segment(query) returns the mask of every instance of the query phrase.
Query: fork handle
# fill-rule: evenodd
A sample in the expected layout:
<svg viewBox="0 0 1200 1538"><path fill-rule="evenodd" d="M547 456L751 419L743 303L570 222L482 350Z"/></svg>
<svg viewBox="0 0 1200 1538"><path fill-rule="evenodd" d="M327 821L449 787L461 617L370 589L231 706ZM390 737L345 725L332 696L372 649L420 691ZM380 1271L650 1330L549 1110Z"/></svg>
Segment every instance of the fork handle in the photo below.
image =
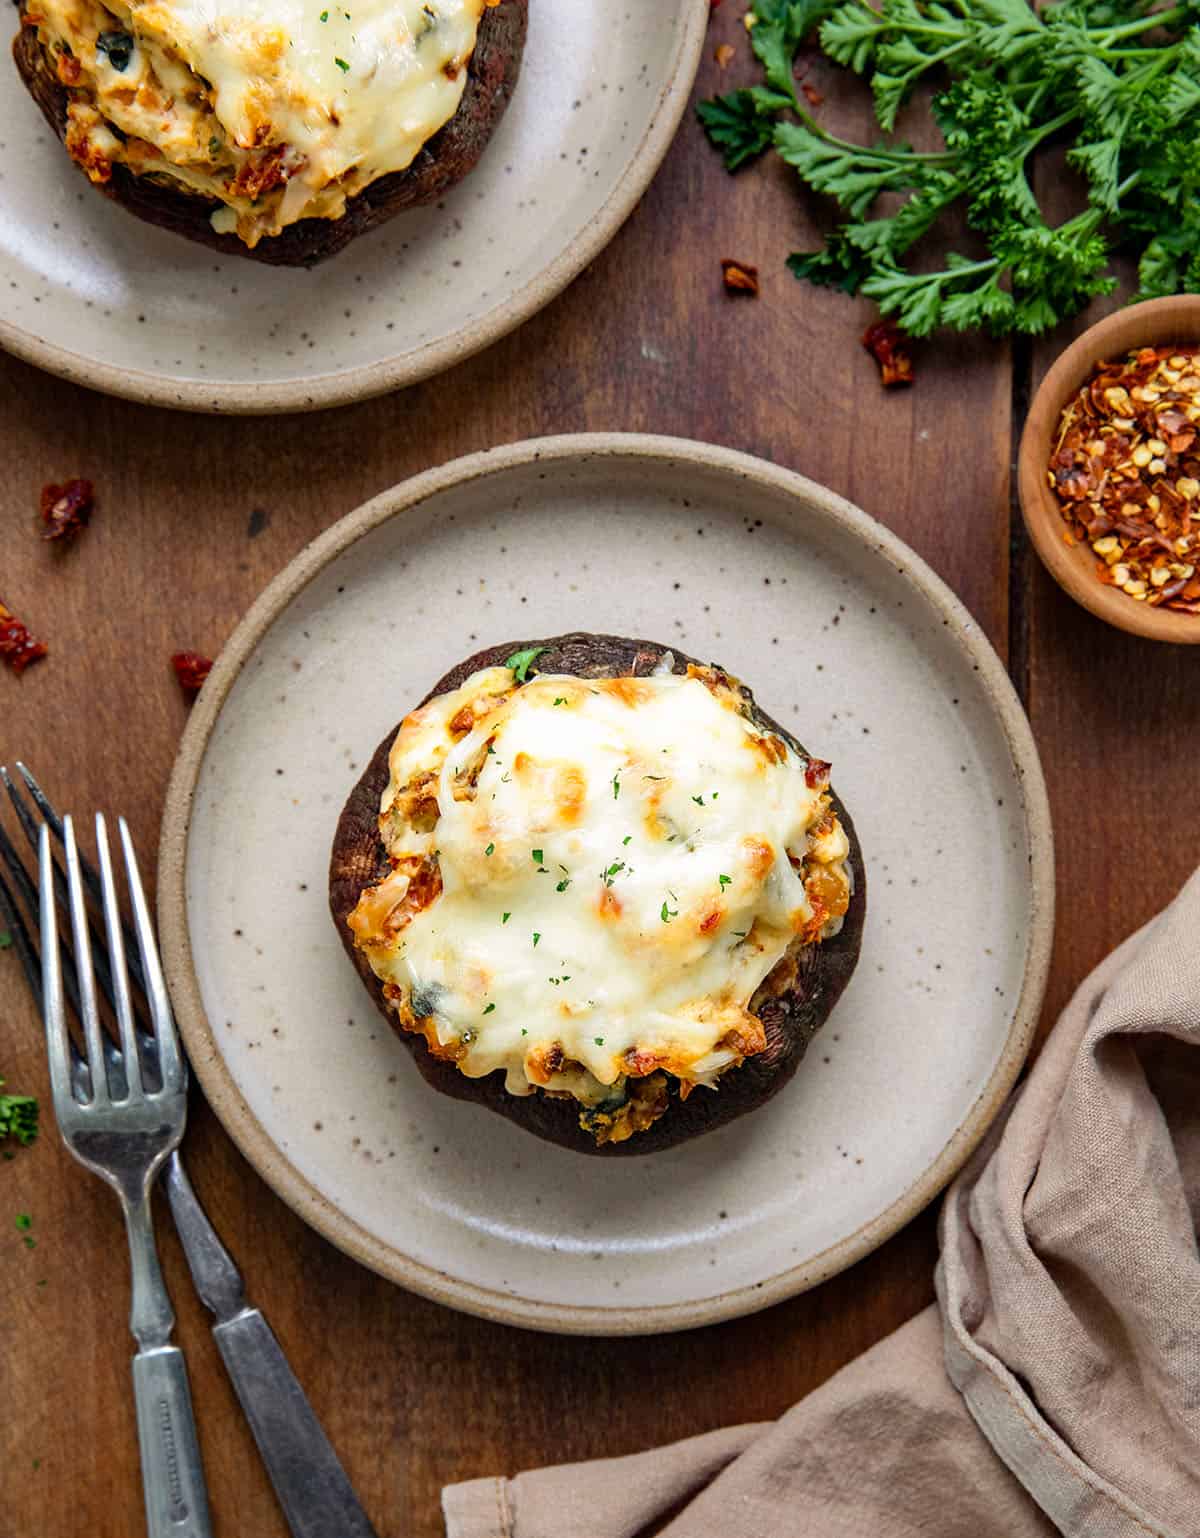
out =
<svg viewBox="0 0 1200 1538"><path fill-rule="evenodd" d="M133 1358L133 1376L147 1520L148 1538L211 1538L211 1525L185 1361L180 1349L165 1344L140 1351Z"/></svg>
<svg viewBox="0 0 1200 1538"><path fill-rule="evenodd" d="M257 1309L246 1307L230 1320L214 1325L213 1333L256 1441L294 1538L376 1538L375 1530L365 1514L340 1463L269 1325Z"/></svg>

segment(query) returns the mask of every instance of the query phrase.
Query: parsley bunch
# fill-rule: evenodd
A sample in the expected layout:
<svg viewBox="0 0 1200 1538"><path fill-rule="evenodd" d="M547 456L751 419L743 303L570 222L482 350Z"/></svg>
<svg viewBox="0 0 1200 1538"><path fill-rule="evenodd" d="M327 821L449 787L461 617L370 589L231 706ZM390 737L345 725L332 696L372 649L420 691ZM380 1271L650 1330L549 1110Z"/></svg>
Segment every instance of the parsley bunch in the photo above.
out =
<svg viewBox="0 0 1200 1538"><path fill-rule="evenodd" d="M751 44L765 71L765 83L700 104L700 120L732 172L772 147L795 169L804 185L835 200L844 218L820 250L791 255L788 264L797 277L871 296L912 335L925 336L937 327L1040 333L1115 286L1110 253L1119 245L1138 255L1139 300L1200 286L1200 0L1153 12L1154 0L1060 0L1037 13L1026 0L878 0L879 9L859 0L751 0ZM793 67L803 39L817 24L824 54L870 80L879 127L888 135L912 89L929 75L938 86L931 108L945 148L928 154L891 139L863 146L833 136L816 122L797 94ZM1063 224L1049 225L1030 186L1030 157L1050 139L1070 143L1067 159L1086 187L1086 207ZM951 252L932 272L909 263L914 248L950 207L961 204L980 239L977 257ZM904 199L893 212L875 208L883 193Z"/></svg>

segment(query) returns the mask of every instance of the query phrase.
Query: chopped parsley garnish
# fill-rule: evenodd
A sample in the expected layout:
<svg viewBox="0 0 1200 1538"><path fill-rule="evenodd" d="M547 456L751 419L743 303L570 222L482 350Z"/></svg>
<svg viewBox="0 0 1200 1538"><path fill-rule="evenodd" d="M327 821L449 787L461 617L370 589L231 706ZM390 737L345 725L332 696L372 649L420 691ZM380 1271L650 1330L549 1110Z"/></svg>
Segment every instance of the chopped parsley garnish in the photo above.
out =
<svg viewBox="0 0 1200 1538"><path fill-rule="evenodd" d="M665 899L659 914L661 919L665 924L678 915L678 910L669 909L667 901Z"/></svg>
<svg viewBox="0 0 1200 1538"><path fill-rule="evenodd" d="M536 864L541 865L544 863L544 851L540 848L531 850L531 857Z"/></svg>
<svg viewBox="0 0 1200 1538"><path fill-rule="evenodd" d="M612 863L602 874L605 885L611 887L614 879L621 871L625 869L625 862L619 860Z"/></svg>
<svg viewBox="0 0 1200 1538"><path fill-rule="evenodd" d="M632 839L632 835L627 835L622 841L624 846L628 846Z"/></svg>
<svg viewBox="0 0 1200 1538"><path fill-rule="evenodd" d="M566 877L558 882L556 886L556 890L559 894L566 891L570 884L570 878Z"/></svg>
<svg viewBox="0 0 1200 1538"><path fill-rule="evenodd" d="M15 1225L18 1230L23 1232L31 1229L32 1225L32 1219L30 1215L22 1213L17 1215L15 1219Z"/></svg>
<svg viewBox="0 0 1200 1538"><path fill-rule="evenodd" d="M748 935L748 931L742 931L738 932L732 932L739 938L744 938Z"/></svg>
<svg viewBox="0 0 1200 1538"><path fill-rule="evenodd" d="M559 986L560 984L570 980L570 974L566 974L559 977L552 977L548 978L549 983L555 986Z"/></svg>
<svg viewBox="0 0 1200 1538"><path fill-rule="evenodd" d="M327 23L329 16L329 10L324 10L320 15L319 20L323 23Z"/></svg>
<svg viewBox="0 0 1200 1538"><path fill-rule="evenodd" d="M513 653L505 662L504 666L513 672L515 680L519 685L527 682L531 665L536 658L548 649L544 647L533 647Z"/></svg>
<svg viewBox="0 0 1200 1538"><path fill-rule="evenodd" d="M484 1009L482 1013L486 1016L495 1010L496 1006L494 1002L490 1002Z"/></svg>
<svg viewBox="0 0 1200 1538"><path fill-rule="evenodd" d="M343 73L348 73L350 66L346 61L339 57L335 57L334 61L336 65Z"/></svg>
<svg viewBox="0 0 1200 1538"><path fill-rule="evenodd" d="M485 850L485 855L490 857L494 853L495 847L494 843L489 843Z"/></svg>
<svg viewBox="0 0 1200 1538"><path fill-rule="evenodd" d="M696 795L691 798L695 803L702 807L705 805L702 795Z"/></svg>
<svg viewBox="0 0 1200 1538"><path fill-rule="evenodd" d="M28 1146L35 1141L38 1130L38 1101L32 1097L20 1095L6 1095L0 1092L0 1141L12 1136L21 1146ZM0 1090L4 1081L0 1079Z"/></svg>
<svg viewBox="0 0 1200 1538"><path fill-rule="evenodd" d="M662 781L666 779L666 776L654 775L647 774L643 776L643 779L654 781Z"/></svg>
<svg viewBox="0 0 1200 1538"><path fill-rule="evenodd" d="M511 912L504 912L502 916L502 924L506 924L509 920L511 916Z"/></svg>
<svg viewBox="0 0 1200 1538"><path fill-rule="evenodd" d="M595 1044L598 1046L603 1046L605 1038L601 1037L594 1037L593 1039Z"/></svg>
<svg viewBox="0 0 1200 1538"><path fill-rule="evenodd" d="M522 1037L528 1036L528 1031L526 1028L522 1028L520 1033Z"/></svg>
<svg viewBox="0 0 1200 1538"><path fill-rule="evenodd" d="M613 777L612 783L613 789L613 800L618 799L620 792L620 783L619 778L620 770Z"/></svg>
<svg viewBox="0 0 1200 1538"><path fill-rule="evenodd" d="M536 948L540 940L541 936L541 932L533 932L532 941L534 947Z"/></svg>
<svg viewBox="0 0 1200 1538"><path fill-rule="evenodd" d="M719 885L722 889L731 883L732 879L729 875L723 874L718 876Z"/></svg>
<svg viewBox="0 0 1200 1538"><path fill-rule="evenodd" d="M568 702L565 697L556 697L553 701L553 706L556 707L564 705Z"/></svg>

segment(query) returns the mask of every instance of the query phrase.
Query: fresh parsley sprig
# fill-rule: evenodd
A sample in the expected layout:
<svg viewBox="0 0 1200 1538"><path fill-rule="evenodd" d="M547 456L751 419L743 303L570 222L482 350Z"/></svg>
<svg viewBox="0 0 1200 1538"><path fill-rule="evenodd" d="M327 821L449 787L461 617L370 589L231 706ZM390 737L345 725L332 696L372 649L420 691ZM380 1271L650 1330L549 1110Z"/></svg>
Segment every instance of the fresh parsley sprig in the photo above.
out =
<svg viewBox="0 0 1200 1538"><path fill-rule="evenodd" d="M844 218L819 250L794 254L787 263L796 277L868 295L915 336L940 327L1038 334L1115 286L1110 257L1117 245L1133 249L1139 260L1139 299L1200 287L1200 0L1153 11L1154 0L1062 0L1037 11L1025 0L878 0L752 0L750 38L766 82L701 104L700 119L732 172L773 147L808 188L836 201ZM870 81L879 127L888 135L915 86L929 78L936 86L931 108L945 148L923 153L898 140L856 145L831 134L816 121L796 90L794 64L802 41L817 27L826 56ZM1068 144L1068 163L1081 177L1086 206L1064 224L1050 225L1031 186L1031 157L1050 140ZM954 205L962 206L983 247L977 257L951 252L935 269L909 262L916 246ZM876 209L884 193L903 198L898 208Z"/></svg>

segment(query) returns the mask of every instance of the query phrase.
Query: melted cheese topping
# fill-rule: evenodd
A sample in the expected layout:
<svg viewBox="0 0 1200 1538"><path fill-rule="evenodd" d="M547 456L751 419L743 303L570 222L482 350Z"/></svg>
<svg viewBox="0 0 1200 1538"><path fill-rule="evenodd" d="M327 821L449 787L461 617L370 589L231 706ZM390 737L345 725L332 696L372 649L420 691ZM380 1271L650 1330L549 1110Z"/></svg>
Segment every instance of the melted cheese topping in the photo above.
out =
<svg viewBox="0 0 1200 1538"><path fill-rule="evenodd" d="M221 201L212 221L220 231L235 232L249 245L304 217L340 217L348 198L382 175L404 169L460 106L482 12L492 0L119 0L28 0L24 23L38 26L40 40L55 56L60 80L71 89L67 148L95 181L108 181L117 162Z"/></svg>
<svg viewBox="0 0 1200 1538"><path fill-rule="evenodd" d="M642 1084L630 1100L627 1082L672 1073L685 1093L765 1046L765 1033L748 1006L778 963L838 930L850 896L847 837L830 808L826 764L806 760L748 718L745 694L722 674L694 668L688 674L595 680L544 674L519 687L508 667L482 671L405 718L391 750L379 828L391 869L360 900L348 922L404 1024L470 1078L504 1070L509 1093L567 1093L591 1109L598 1139L627 1136L667 1107ZM624 1105L631 1115L614 1130L609 1112Z"/></svg>

